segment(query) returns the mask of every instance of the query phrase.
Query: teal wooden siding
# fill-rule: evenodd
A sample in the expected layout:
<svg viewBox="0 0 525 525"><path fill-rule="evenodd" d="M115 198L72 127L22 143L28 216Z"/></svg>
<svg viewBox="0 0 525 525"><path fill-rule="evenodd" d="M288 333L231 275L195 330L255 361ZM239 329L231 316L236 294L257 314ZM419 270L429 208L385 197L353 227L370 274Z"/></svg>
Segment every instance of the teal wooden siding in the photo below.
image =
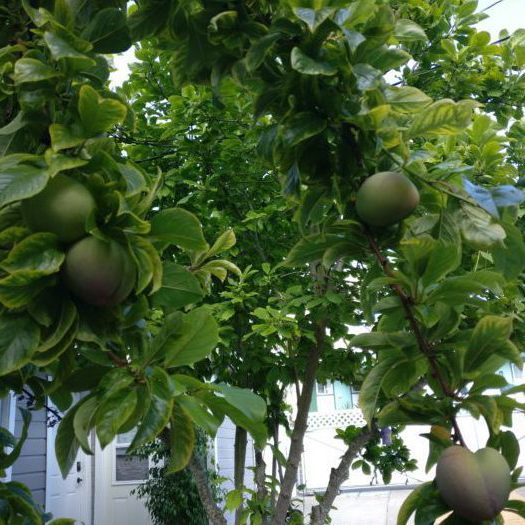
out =
<svg viewBox="0 0 525 525"><path fill-rule="evenodd" d="M350 387L336 380L334 384L335 410L345 410L353 408L352 395Z"/></svg>
<svg viewBox="0 0 525 525"><path fill-rule="evenodd" d="M314 387L312 394L312 397L310 405L309 412L316 412L318 411L317 400L317 389L315 384Z"/></svg>

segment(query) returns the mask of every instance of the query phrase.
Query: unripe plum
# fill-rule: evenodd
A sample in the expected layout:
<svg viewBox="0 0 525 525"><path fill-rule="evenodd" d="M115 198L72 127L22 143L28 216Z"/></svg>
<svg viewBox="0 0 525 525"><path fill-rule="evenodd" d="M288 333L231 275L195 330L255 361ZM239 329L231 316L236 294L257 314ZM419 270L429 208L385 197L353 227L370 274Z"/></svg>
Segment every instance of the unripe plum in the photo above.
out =
<svg viewBox="0 0 525 525"><path fill-rule="evenodd" d="M369 177L363 182L356 195L356 212L363 222L371 226L385 227L397 223L412 213L419 203L419 193L415 185L405 176L396 172L379 172Z"/></svg>
<svg viewBox="0 0 525 525"><path fill-rule="evenodd" d="M23 217L28 226L35 232L45 231L56 234L61 242L70 243L80 239L86 235L85 226L87 218L96 208L95 200L89 190L82 184L71 177L60 174L50 180L44 190L29 199L22 201L21 208Z"/></svg>
<svg viewBox="0 0 525 525"><path fill-rule="evenodd" d="M116 241L105 241L89 236L74 244L67 253L64 268L64 278L67 286L71 292L86 303L96 306L112 306L120 303L126 299L133 289L136 279L136 269L133 261L124 247Z"/></svg>
<svg viewBox="0 0 525 525"><path fill-rule="evenodd" d="M493 448L483 448L474 453L463 447L457 446L452 446L444 450L437 464L436 475L436 483L440 494L442 498L456 514L469 521L476 523L492 519L498 515L504 507L509 497L511 485L511 475L509 465L503 456Z"/></svg>

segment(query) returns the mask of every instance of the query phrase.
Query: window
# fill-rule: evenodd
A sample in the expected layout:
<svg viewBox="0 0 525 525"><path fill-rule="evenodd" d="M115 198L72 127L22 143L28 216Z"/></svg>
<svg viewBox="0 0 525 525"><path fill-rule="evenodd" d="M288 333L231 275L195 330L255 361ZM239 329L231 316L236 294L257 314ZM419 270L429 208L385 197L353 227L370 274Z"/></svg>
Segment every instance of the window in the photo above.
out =
<svg viewBox="0 0 525 525"><path fill-rule="evenodd" d="M149 459L131 455L127 455L126 451L136 432L135 429L127 433L118 435L115 444L115 454L114 482L121 484L142 482L148 478L149 470Z"/></svg>
<svg viewBox="0 0 525 525"><path fill-rule="evenodd" d="M333 384L331 383L324 383L326 384L317 383L317 394L320 395L333 395Z"/></svg>

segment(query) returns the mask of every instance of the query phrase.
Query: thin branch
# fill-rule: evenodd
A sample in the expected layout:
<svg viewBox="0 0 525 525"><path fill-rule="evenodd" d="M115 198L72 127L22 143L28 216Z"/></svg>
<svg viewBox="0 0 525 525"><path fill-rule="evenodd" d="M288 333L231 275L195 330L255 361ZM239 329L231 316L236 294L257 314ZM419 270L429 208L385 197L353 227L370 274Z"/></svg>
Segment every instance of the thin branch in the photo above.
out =
<svg viewBox="0 0 525 525"><path fill-rule="evenodd" d="M63 417L59 412L51 407L45 403L44 402L43 407L44 408L45 408L47 412L51 413L58 421L62 421ZM23 393L29 398L31 403L34 403L36 400L36 396L32 393L26 389L23 389Z"/></svg>
<svg viewBox="0 0 525 525"><path fill-rule="evenodd" d="M298 401L298 409L291 438L291 442L283 480L271 523L271 525L282 525L284 521L291 503L292 491L297 479L298 470L303 450L303 443L308 421L308 414L317 372L326 334L326 326L324 321L317 323L315 334L315 342L310 349L301 396Z"/></svg>
<svg viewBox="0 0 525 525"><path fill-rule="evenodd" d="M210 487L206 471L200 459L194 454L193 454L188 467L192 474L202 503L206 511L207 517L212 525L227 525L227 521L222 511L215 502Z"/></svg>
<svg viewBox="0 0 525 525"><path fill-rule="evenodd" d="M402 287L398 284L391 284L390 287L400 299L408 321L421 351L428 360L431 370L432 375L438 382L444 395L456 400L456 395L454 391L448 384L442 374L436 360L434 348L424 335L413 311L414 303L412 297L406 294ZM379 247L369 229L365 226L364 230L368 240L371 249L386 275L390 277L396 277L391 269L388 261L384 255L380 251ZM460 429L454 416L452 415L450 419L454 428L456 438L462 446L466 447Z"/></svg>
<svg viewBox="0 0 525 525"><path fill-rule="evenodd" d="M360 451L378 432L377 428L374 424L371 429L364 427L361 434L356 437L348 447L341 459L337 468L332 468L328 485L325 492L321 498L319 504L312 507L311 514L311 525L324 525L343 482L349 478L349 473L351 464Z"/></svg>

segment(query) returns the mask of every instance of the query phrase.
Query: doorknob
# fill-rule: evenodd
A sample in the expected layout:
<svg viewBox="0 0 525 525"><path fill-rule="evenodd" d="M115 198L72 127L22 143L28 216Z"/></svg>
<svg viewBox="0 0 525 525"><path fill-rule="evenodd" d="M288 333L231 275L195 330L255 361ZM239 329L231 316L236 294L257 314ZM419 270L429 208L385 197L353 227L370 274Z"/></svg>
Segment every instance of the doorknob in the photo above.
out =
<svg viewBox="0 0 525 525"><path fill-rule="evenodd" d="M82 478L78 477L77 478L77 484L80 484L83 480Z"/></svg>

